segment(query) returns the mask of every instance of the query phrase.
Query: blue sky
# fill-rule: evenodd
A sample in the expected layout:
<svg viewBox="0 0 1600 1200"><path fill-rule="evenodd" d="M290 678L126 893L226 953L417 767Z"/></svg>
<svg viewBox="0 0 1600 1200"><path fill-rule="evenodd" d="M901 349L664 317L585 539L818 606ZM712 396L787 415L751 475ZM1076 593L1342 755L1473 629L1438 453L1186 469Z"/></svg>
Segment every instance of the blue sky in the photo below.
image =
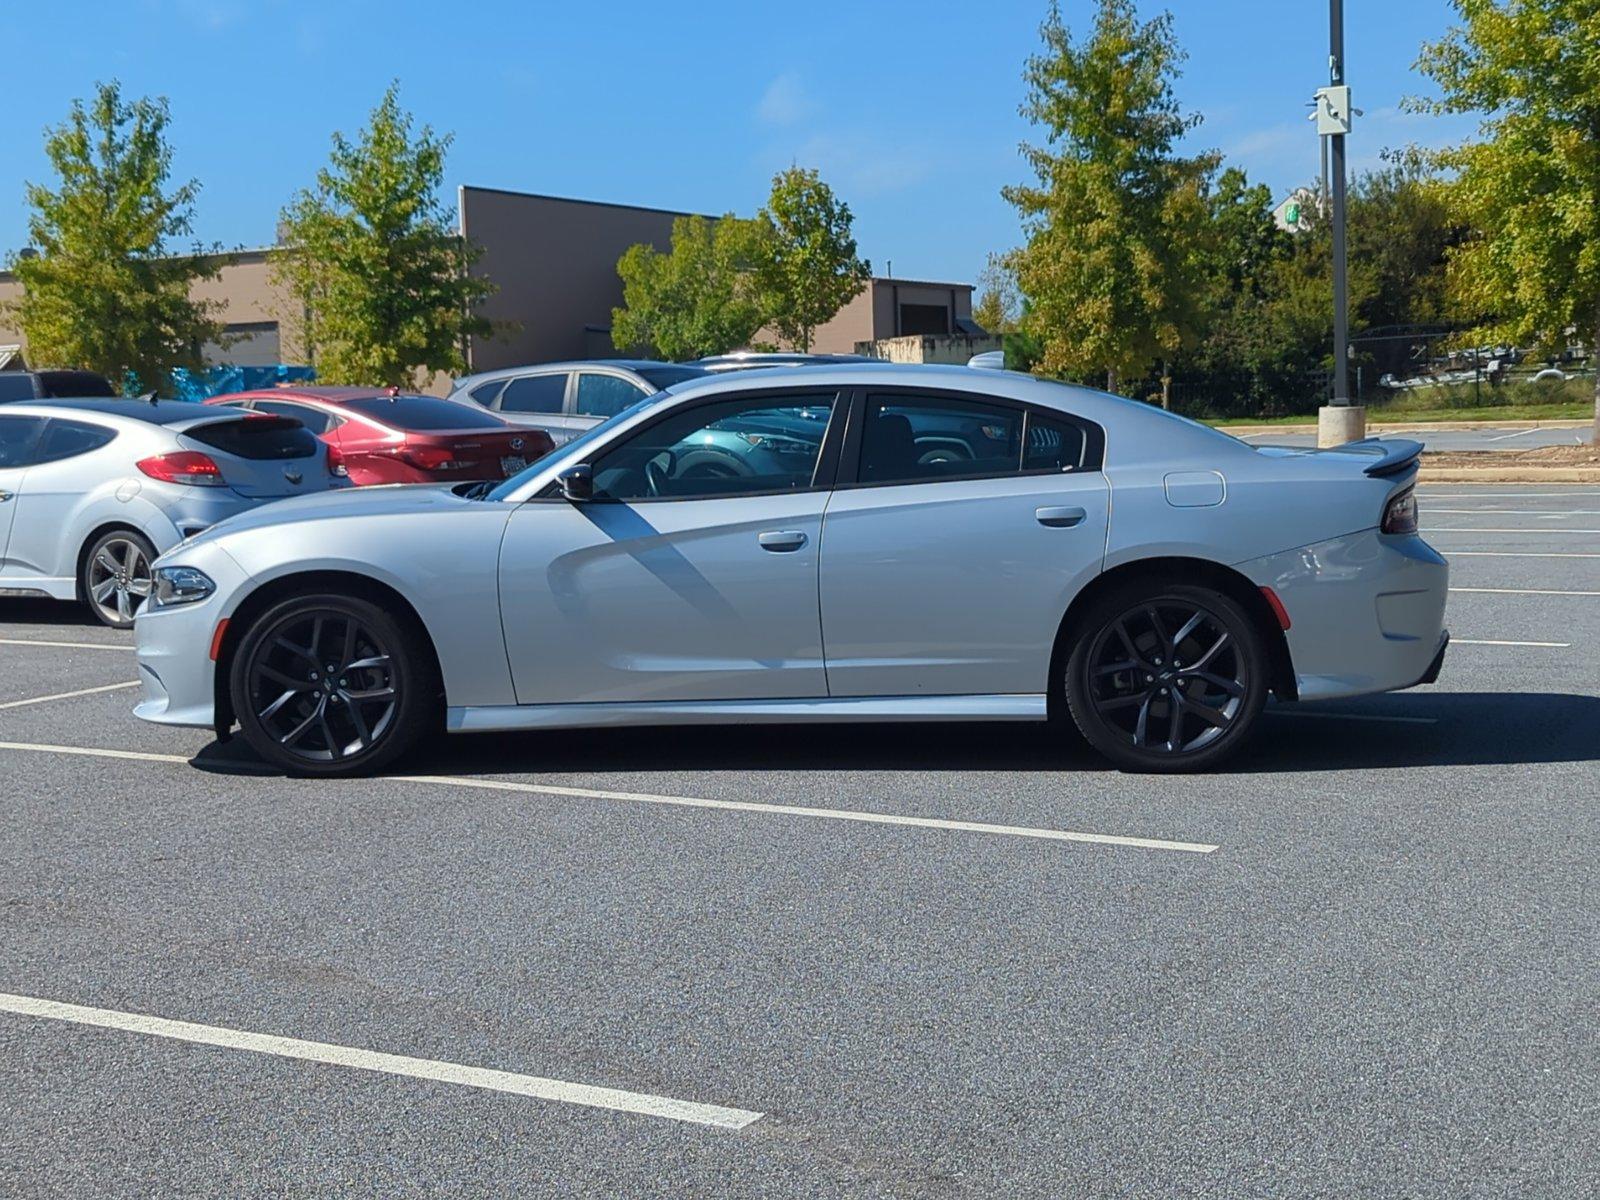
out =
<svg viewBox="0 0 1600 1200"><path fill-rule="evenodd" d="M399 0L10 0L6 100L0 134L0 255L24 242L23 181L48 179L40 134L99 79L119 78L127 91L169 97L177 176L202 181L197 233L231 247L271 242L278 210L324 161L331 131L357 129L392 77L417 118L455 134L448 181L712 213L759 208L773 172L793 162L818 167L855 210L859 245L881 274L970 281L990 251L1016 244L1019 225L998 189L1026 176L1016 148L1030 133L1019 113L1022 61L1035 49L1046 0L810 3L490 0L450 5ZM1185 106L1205 116L1195 144L1217 148L1279 193L1316 175L1318 147L1303 104L1326 78L1327 12L1319 0L1170 0L1178 34L1189 55L1178 90ZM1427 119L1399 112L1401 97L1425 89L1411 68L1421 41L1438 35L1451 17L1446 0L1347 0L1347 63L1357 105L1367 113L1350 145L1353 166L1374 165L1383 147L1454 140L1472 130L1470 119ZM1087 28L1089 0L1063 0L1069 25Z"/></svg>

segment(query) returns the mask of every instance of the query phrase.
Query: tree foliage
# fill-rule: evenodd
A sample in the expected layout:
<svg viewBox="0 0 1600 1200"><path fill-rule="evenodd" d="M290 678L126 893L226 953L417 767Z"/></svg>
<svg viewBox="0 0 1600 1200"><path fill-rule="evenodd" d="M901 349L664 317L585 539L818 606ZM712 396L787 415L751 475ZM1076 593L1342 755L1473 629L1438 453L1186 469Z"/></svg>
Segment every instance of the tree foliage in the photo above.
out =
<svg viewBox="0 0 1600 1200"><path fill-rule="evenodd" d="M29 239L37 256L18 256L9 264L23 287L13 310L35 361L97 370L119 385L132 380L139 388L161 388L174 367L201 368L201 346L222 336L211 305L190 298L191 282L216 275L216 259L196 253L173 254L173 243L192 234L193 207L200 188L194 180L169 189L172 151L165 140L170 114L165 99L124 101L118 83L99 84L89 106L75 100L65 124L47 131L45 149L59 186L27 185Z"/></svg>
<svg viewBox="0 0 1600 1200"><path fill-rule="evenodd" d="M1002 255L990 254L977 280L977 297L973 307L973 320L988 333L999 336L1016 332L1022 313L1022 303L1016 280Z"/></svg>
<svg viewBox="0 0 1600 1200"><path fill-rule="evenodd" d="M1448 191L1455 212L1474 232L1451 256L1451 286L1467 305L1494 314L1486 329L1510 339L1536 341L1549 349L1561 349L1574 326L1600 356L1600 72L1595 47L1600 44L1600 7L1590 0L1452 0L1460 22L1439 41L1425 46L1416 67L1439 85L1439 99L1411 103L1423 111L1483 114L1482 139L1437 154L1436 163L1455 174ZM1600 378L1597 374L1595 427L1600 440Z"/></svg>
<svg viewBox="0 0 1600 1200"><path fill-rule="evenodd" d="M870 264L859 256L852 230L854 220L848 205L837 198L815 170L792 167L775 175L768 203L756 217L762 229L757 242L755 278L766 320L788 344L804 352L809 350L816 330L863 290L870 277Z"/></svg>
<svg viewBox="0 0 1600 1200"><path fill-rule="evenodd" d="M1022 147L1038 182L1003 190L1023 218L1025 244L1007 259L1030 303L1028 321L1042 345L1042 370L1084 377L1104 373L1113 389L1119 376L1142 374L1155 359L1174 354L1194 341L1201 319L1207 217L1205 187L1218 161L1214 154L1186 157L1177 152L1177 141L1200 120L1181 112L1171 85L1183 56L1173 33L1170 13L1140 24L1131 0L1100 0L1091 34L1076 42L1054 6L1042 27L1043 50L1028 60L1025 77L1030 92L1021 112L1045 131L1045 145Z"/></svg>
<svg viewBox="0 0 1600 1200"><path fill-rule="evenodd" d="M670 360L683 360L724 353L747 346L765 323L764 309L756 289L753 266L763 232L759 223L728 214L715 221L697 216L679 217L673 222L670 251L665 253L648 244L635 244L624 253L617 266L623 283L624 306L613 310L612 339L618 350L649 353Z"/></svg>
<svg viewBox="0 0 1600 1200"><path fill-rule="evenodd" d="M489 334L490 324L471 310L495 289L487 280L468 273L477 253L459 236L451 209L439 198L450 135L438 136L426 125L413 137L411 116L400 108L397 85L391 85L356 142L335 133L329 165L319 172L315 186L298 194L283 212L282 221L289 247L278 257L278 277L305 311L304 337L320 378L326 382L415 386L420 373L461 371L465 365L461 342L468 334Z"/></svg>

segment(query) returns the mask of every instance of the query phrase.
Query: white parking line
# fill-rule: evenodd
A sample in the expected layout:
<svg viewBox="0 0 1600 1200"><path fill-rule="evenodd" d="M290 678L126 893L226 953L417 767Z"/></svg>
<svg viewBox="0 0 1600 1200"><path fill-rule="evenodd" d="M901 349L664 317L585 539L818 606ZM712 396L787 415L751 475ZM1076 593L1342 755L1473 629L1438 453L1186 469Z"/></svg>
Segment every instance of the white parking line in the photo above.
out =
<svg viewBox="0 0 1600 1200"><path fill-rule="evenodd" d="M1447 493L1437 494L1427 490L1427 485L1420 485L1422 493L1428 500L1488 500L1495 501L1513 498L1555 498L1566 499L1576 496L1586 497L1600 496L1600 491L1570 491L1535 493L1483 492L1477 493Z"/></svg>
<svg viewBox="0 0 1600 1200"><path fill-rule="evenodd" d="M0 1011L27 1016L166 1038L191 1043L509 1093L544 1100L655 1117L732 1130L743 1129L764 1116L759 1112L687 1101L644 1093L568 1082L555 1079L176 1020L4 993L0 993Z"/></svg>
<svg viewBox="0 0 1600 1200"><path fill-rule="evenodd" d="M1600 597L1600 591L1584 591L1541 589L1466 587L1452 587L1447 590L1451 593L1534 595L1581 597Z"/></svg>
<svg viewBox="0 0 1600 1200"><path fill-rule="evenodd" d="M1564 648L1570 648L1570 643L1547 641L1530 641L1452 638L1451 645L1470 645L1512 647Z"/></svg>
<svg viewBox="0 0 1600 1200"><path fill-rule="evenodd" d="M1426 510L1429 515L1473 515L1494 514L1535 516L1544 519L1559 519L1574 516L1600 516L1600 509L1589 510L1579 509L1552 511L1532 509L1508 508L1435 508L1430 505Z"/></svg>
<svg viewBox="0 0 1600 1200"><path fill-rule="evenodd" d="M659 795L444 776L390 776L391 780L443 786L746 812L765 814L813 817L836 820L1010 836L1050 841L1064 841L1205 854L1217 851L1219 845L1172 840L959 821L863 811ZM190 763L190 757L96 748L0 741L0 750L59 754L181 764Z"/></svg>
<svg viewBox="0 0 1600 1200"><path fill-rule="evenodd" d="M1530 427L1530 428L1519 430L1511 433L1485 439L1488 442L1496 442L1524 436L1541 431L1538 427Z"/></svg>
<svg viewBox="0 0 1600 1200"><path fill-rule="evenodd" d="M1446 552L1450 557L1522 557L1549 558L1580 558L1585 559L1600 558L1600 553L1580 552L1528 552L1450 550Z"/></svg>
<svg viewBox="0 0 1600 1200"><path fill-rule="evenodd" d="M11 709L54 701L126 689L139 686L137 681L126 682L13 701L0 703L0 710Z"/></svg>
<svg viewBox="0 0 1600 1200"><path fill-rule="evenodd" d="M0 638L0 645L27 646L121 651L122 652L134 652L134 647L130 646L99 643L52 641L33 639L20 639Z"/></svg>
<svg viewBox="0 0 1600 1200"><path fill-rule="evenodd" d="M1564 534L1573 533L1600 533L1600 530L1480 530L1477 526L1463 525L1459 526L1443 525L1431 525L1420 533L1546 533L1553 534L1559 538Z"/></svg>

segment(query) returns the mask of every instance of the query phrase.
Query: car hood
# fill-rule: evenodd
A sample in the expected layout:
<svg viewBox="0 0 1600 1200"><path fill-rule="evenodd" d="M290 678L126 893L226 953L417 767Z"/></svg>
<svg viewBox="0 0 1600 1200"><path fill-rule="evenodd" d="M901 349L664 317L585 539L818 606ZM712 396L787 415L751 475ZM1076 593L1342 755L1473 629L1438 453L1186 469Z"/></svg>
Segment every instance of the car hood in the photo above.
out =
<svg viewBox="0 0 1600 1200"><path fill-rule="evenodd" d="M309 522L352 517L418 514L485 503L457 496L453 484L374 486L335 490L275 501L226 519L189 541L191 545L213 540L239 532L275 526L297 526Z"/></svg>

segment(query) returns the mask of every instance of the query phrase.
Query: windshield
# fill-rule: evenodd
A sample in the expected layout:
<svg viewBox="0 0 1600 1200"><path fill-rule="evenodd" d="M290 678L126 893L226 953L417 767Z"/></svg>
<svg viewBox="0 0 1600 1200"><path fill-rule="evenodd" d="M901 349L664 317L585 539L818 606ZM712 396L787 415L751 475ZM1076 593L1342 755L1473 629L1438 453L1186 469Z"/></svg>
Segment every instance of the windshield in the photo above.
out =
<svg viewBox="0 0 1600 1200"><path fill-rule="evenodd" d="M526 480L543 469L549 459L587 446L609 433L612 426L631 417L664 397L665 393L659 392L644 397L574 438L558 446L530 463L526 468L502 482L480 498L490 501L506 500ZM581 456L574 461L582 461Z"/></svg>

